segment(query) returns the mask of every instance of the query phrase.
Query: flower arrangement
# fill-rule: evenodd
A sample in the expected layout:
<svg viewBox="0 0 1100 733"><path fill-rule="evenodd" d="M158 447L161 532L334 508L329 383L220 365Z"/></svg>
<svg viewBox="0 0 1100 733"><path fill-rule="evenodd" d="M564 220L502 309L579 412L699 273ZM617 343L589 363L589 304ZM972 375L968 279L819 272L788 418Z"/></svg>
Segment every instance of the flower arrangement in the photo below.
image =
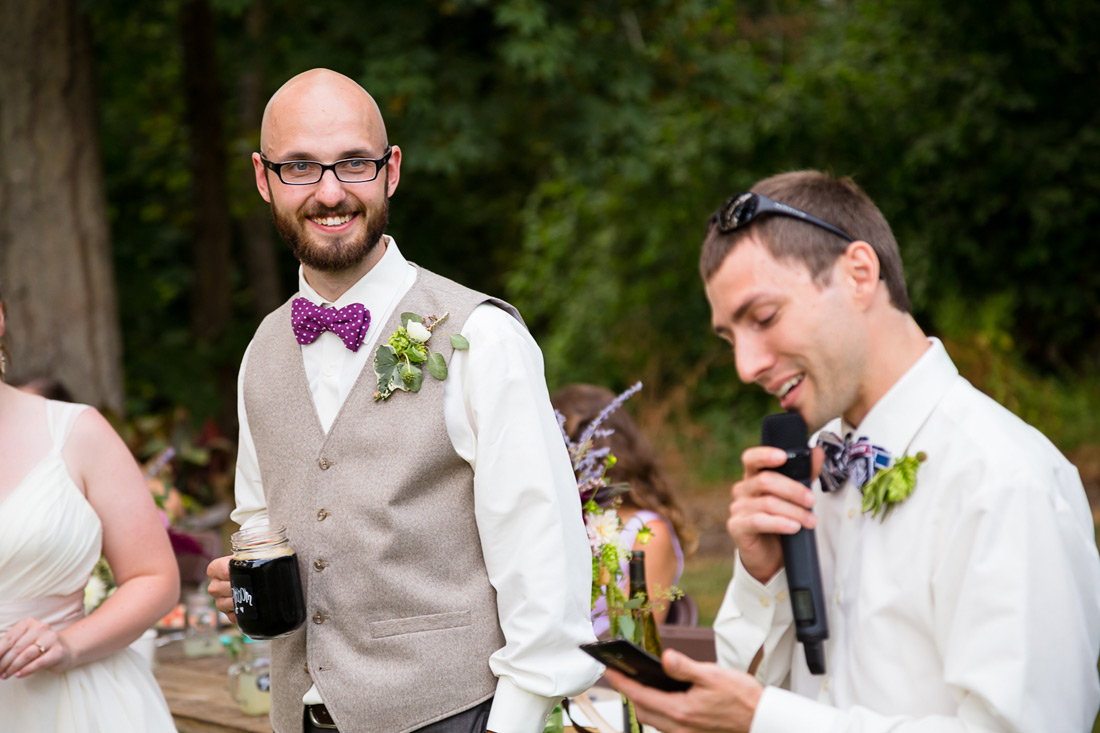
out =
<svg viewBox="0 0 1100 733"><path fill-rule="evenodd" d="M624 543L622 536L623 524L616 510L621 504L621 495L630 489L629 484L610 484L605 477L616 461L609 447L594 448L595 441L611 436L613 431L602 427L605 420L643 387L639 381L609 403L574 442L565 429L565 416L558 412L557 417L578 483L583 515L592 553L592 579L591 602L593 609L601 596L605 598L611 636L627 638L640 643L641 629L636 627L630 613L643 606L641 599L628 599L622 588L623 569L628 563L632 547ZM674 599L680 591L671 589L658 598L645 599L645 605ZM645 544L652 533L646 526L637 533L636 541Z"/></svg>
<svg viewBox="0 0 1100 733"><path fill-rule="evenodd" d="M917 468L928 458L922 450L913 456L905 455L898 459L891 468L878 471L863 488L862 512L872 512L872 517L879 517L883 522L892 508L909 497L915 488Z"/></svg>
<svg viewBox="0 0 1100 733"><path fill-rule="evenodd" d="M401 314L401 325L377 351L374 360L374 369L378 379L377 390L374 394L375 401L387 399L396 390L418 392L422 385L423 373L420 365L424 364L432 376L441 381L446 379L448 372L446 361L439 352L432 353L427 343L431 337L433 329L448 318L449 312L440 317L430 316L425 318L413 313L405 312ZM469 342L460 334L451 334L450 339L452 347L457 350L469 349Z"/></svg>

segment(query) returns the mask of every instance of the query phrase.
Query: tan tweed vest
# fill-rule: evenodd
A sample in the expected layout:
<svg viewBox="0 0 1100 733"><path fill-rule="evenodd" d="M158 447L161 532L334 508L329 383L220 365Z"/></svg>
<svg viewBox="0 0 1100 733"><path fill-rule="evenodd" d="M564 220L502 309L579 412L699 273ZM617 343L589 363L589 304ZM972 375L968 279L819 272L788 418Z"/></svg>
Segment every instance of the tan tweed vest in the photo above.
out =
<svg viewBox="0 0 1100 733"><path fill-rule="evenodd" d="M306 595L307 622L295 636L273 642L271 720L277 733L301 731L303 695L314 682L342 733L400 733L414 730L478 704L494 694L496 682L487 661L503 644L494 591L488 580L474 514L472 469L453 449L443 416L443 384L425 371L420 393L397 391L386 401L374 402L373 353L326 436L319 422L306 379L301 351L292 332L289 301L263 320L252 343L244 380L244 399L272 524L285 524L298 559ZM399 327L401 312L450 317L433 331L429 347L451 360L450 334L458 333L474 307L488 300L523 321L512 307L419 268L416 280L387 323L371 323L381 330L377 348Z"/></svg>

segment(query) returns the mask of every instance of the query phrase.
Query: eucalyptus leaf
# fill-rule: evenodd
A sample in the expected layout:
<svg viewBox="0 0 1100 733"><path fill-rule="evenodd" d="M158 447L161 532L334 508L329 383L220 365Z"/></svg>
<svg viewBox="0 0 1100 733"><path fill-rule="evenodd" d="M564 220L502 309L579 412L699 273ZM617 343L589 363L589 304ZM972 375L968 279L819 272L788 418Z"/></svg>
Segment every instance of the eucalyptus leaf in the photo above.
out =
<svg viewBox="0 0 1100 733"><path fill-rule="evenodd" d="M619 626L622 637L636 642L640 640L635 638L636 625L633 618L628 614L623 614L619 619Z"/></svg>
<svg viewBox="0 0 1100 733"><path fill-rule="evenodd" d="M451 334L450 339L452 346L455 350L467 350L469 347L469 343L466 338L459 334Z"/></svg>
<svg viewBox="0 0 1100 733"><path fill-rule="evenodd" d="M427 363L427 367L432 376L441 381L446 379L448 374L448 367L442 355L438 353L432 353L429 357Z"/></svg>
<svg viewBox="0 0 1100 733"><path fill-rule="evenodd" d="M393 390L393 383L398 363L398 359L395 351L390 345L382 345L376 352L374 363L374 368L378 381L377 389L379 393L379 399L385 399Z"/></svg>
<svg viewBox="0 0 1100 733"><path fill-rule="evenodd" d="M401 319L402 327L405 328L410 321L414 321L419 323L423 323L422 317L415 313L409 312L403 312L401 315Z"/></svg>
<svg viewBox="0 0 1100 733"><path fill-rule="evenodd" d="M421 389L423 378L422 370L418 367L402 363L397 367L397 372L400 377L401 389L411 392L417 392Z"/></svg>

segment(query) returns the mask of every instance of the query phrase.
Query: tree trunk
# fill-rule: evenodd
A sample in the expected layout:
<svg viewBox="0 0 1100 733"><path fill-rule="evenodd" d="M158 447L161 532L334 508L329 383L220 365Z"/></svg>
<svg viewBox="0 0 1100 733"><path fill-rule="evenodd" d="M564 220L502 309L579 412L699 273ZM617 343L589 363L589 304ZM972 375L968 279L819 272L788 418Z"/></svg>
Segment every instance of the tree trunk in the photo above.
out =
<svg viewBox="0 0 1100 733"><path fill-rule="evenodd" d="M65 384L77 400L120 412L123 406L120 334L93 93L91 33L87 18L77 13L74 0L41 0L37 2L3 2L0 17L4 43L0 44L0 283L7 306L8 332L4 340L11 356L11 380L43 375L54 377Z"/></svg>
<svg viewBox="0 0 1100 733"><path fill-rule="evenodd" d="M193 300L193 331L198 339L214 346L223 335L232 315L230 283L232 226L229 204L222 118L223 106L218 80L215 18L207 0L192 0L183 4L181 11L181 28L184 57L183 73L186 98L186 117L189 128L194 216L192 224L195 274ZM220 401L219 426L228 435L236 431L236 364L218 363L216 368Z"/></svg>
<svg viewBox="0 0 1100 733"><path fill-rule="evenodd" d="M245 218L243 233L247 266L257 322L279 306L286 297L281 288L277 264L277 253L269 207L252 188L250 193L254 202ZM261 59L253 57L241 80L241 128L249 139L254 141L254 150L258 150L259 130L264 104L264 66ZM246 22L246 32L250 48L264 47L264 25L266 17L266 6L261 2L255 2L249 10Z"/></svg>

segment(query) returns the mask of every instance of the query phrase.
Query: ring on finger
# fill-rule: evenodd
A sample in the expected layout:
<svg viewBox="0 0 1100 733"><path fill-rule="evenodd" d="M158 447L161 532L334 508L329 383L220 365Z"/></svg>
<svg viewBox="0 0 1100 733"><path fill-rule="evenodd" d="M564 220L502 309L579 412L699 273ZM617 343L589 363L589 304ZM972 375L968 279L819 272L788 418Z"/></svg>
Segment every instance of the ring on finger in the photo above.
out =
<svg viewBox="0 0 1100 733"><path fill-rule="evenodd" d="M40 655L45 653L46 651L46 646L45 646L41 644L36 645L40 653Z"/></svg>

